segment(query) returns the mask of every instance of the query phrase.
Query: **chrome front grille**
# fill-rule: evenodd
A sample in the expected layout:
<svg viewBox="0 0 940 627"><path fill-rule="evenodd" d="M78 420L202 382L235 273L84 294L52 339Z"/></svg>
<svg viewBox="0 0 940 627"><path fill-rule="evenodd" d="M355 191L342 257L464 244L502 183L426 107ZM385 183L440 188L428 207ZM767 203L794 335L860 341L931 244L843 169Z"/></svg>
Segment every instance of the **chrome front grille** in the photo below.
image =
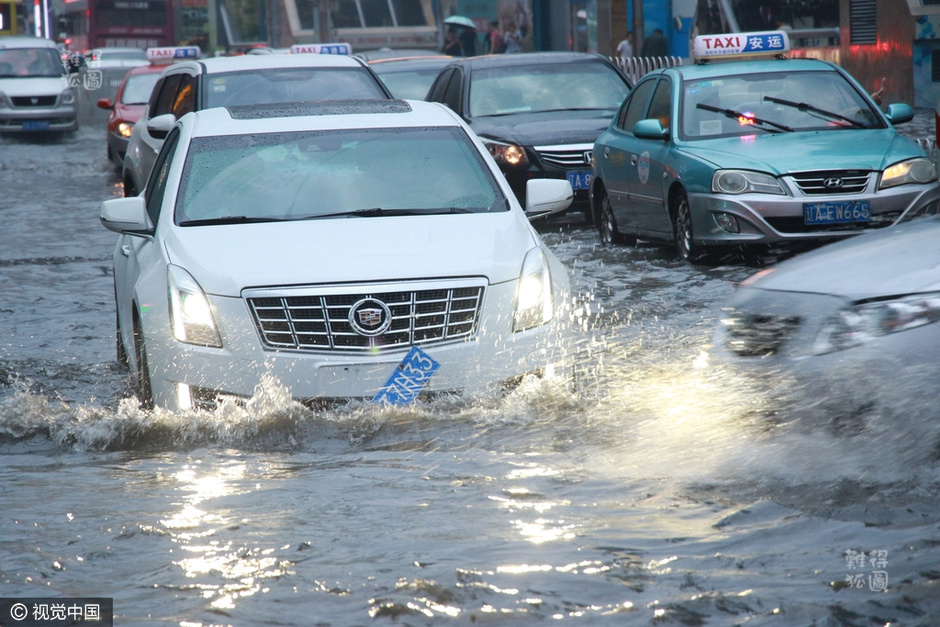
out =
<svg viewBox="0 0 940 627"><path fill-rule="evenodd" d="M726 330L726 349L738 355L748 357L757 357L770 355L776 353L798 328L802 321L798 316L744 315L739 312L734 312L722 321Z"/></svg>
<svg viewBox="0 0 940 627"><path fill-rule="evenodd" d="M571 144L569 145L545 146L536 146L535 149L543 163L566 169L591 167L591 156L593 148L593 144Z"/></svg>
<svg viewBox="0 0 940 627"><path fill-rule="evenodd" d="M839 170L835 171L821 171L796 173L790 175L795 184L805 195L827 195L860 193L865 191L872 173L867 170Z"/></svg>
<svg viewBox="0 0 940 627"><path fill-rule="evenodd" d="M467 340L475 334L485 291L485 282L480 280L404 284L411 289L392 289L390 285L368 286L334 286L272 290L247 290L244 294L264 347L271 350L344 351L356 352ZM366 308L364 316L387 317L387 327L376 334L365 333L354 318L363 302L375 306Z"/></svg>

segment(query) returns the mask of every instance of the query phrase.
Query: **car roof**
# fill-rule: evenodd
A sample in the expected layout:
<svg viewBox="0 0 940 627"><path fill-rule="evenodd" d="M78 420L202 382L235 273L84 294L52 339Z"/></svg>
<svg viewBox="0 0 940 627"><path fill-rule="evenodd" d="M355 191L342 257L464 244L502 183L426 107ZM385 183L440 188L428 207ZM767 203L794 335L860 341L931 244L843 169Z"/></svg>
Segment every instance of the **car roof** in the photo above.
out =
<svg viewBox="0 0 940 627"><path fill-rule="evenodd" d="M697 80L731 75L761 73L788 73L796 71L830 71L834 69L833 65L822 60L798 58L796 59L773 59L734 61L721 61L677 66L669 69L680 74L684 80ZM664 69L658 72L662 73L668 70Z"/></svg>
<svg viewBox="0 0 940 627"><path fill-rule="evenodd" d="M42 38L26 36L2 36L0 39L0 49L40 48L45 48L58 49L57 45L50 40Z"/></svg>
<svg viewBox="0 0 940 627"><path fill-rule="evenodd" d="M242 55L227 57L213 57L197 60L177 62L167 67L167 72L174 68L188 67L201 74L211 74L250 70L305 67L344 68L365 67L364 61L345 55L323 54L286 54L276 53L259 55Z"/></svg>
<svg viewBox="0 0 940 627"><path fill-rule="evenodd" d="M286 131L353 129L362 128L386 128L444 126L459 127L463 124L449 109L439 104L413 100L343 100L280 104L253 105L221 107L197 111L183 116L180 123L193 126L193 136L204 137Z"/></svg>

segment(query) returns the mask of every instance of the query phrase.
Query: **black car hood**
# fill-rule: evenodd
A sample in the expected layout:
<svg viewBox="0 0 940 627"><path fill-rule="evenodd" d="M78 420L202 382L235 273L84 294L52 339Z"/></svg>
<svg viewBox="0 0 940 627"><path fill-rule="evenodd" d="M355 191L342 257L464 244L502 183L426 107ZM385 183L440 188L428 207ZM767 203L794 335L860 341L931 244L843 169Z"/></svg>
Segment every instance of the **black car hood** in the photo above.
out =
<svg viewBox="0 0 940 627"><path fill-rule="evenodd" d="M616 110L565 110L559 111L532 113L522 113L483 117L467 120L471 127L479 136L492 138L525 146L583 143L593 143L609 125Z"/></svg>

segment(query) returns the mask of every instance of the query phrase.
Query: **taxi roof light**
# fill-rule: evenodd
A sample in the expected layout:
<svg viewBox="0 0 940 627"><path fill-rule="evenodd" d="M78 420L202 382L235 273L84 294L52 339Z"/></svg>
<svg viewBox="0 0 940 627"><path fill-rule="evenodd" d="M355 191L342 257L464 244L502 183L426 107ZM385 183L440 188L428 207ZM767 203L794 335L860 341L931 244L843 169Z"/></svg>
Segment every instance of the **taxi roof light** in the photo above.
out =
<svg viewBox="0 0 940 627"><path fill-rule="evenodd" d="M769 55L781 55L790 51L790 45L789 36L786 31L763 31L757 32L705 35L694 37L692 55L697 63L720 58L732 58L739 59L751 57L763 57Z"/></svg>
<svg viewBox="0 0 940 627"><path fill-rule="evenodd" d="M198 46L185 46L181 47L161 47L147 48L146 53L146 58L152 63L169 63L184 59L196 59L200 57L201 51Z"/></svg>

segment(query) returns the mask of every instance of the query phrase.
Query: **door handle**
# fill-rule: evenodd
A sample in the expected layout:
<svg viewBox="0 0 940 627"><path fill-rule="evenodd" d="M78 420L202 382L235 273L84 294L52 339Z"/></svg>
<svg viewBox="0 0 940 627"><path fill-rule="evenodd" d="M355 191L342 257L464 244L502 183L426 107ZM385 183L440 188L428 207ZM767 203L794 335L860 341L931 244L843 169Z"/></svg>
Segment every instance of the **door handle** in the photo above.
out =
<svg viewBox="0 0 940 627"><path fill-rule="evenodd" d="M605 147L603 153L605 159L609 159L610 151L609 147Z"/></svg>
<svg viewBox="0 0 940 627"><path fill-rule="evenodd" d="M128 258L131 254L131 246L127 244L125 244L121 246L120 250L122 255Z"/></svg>

